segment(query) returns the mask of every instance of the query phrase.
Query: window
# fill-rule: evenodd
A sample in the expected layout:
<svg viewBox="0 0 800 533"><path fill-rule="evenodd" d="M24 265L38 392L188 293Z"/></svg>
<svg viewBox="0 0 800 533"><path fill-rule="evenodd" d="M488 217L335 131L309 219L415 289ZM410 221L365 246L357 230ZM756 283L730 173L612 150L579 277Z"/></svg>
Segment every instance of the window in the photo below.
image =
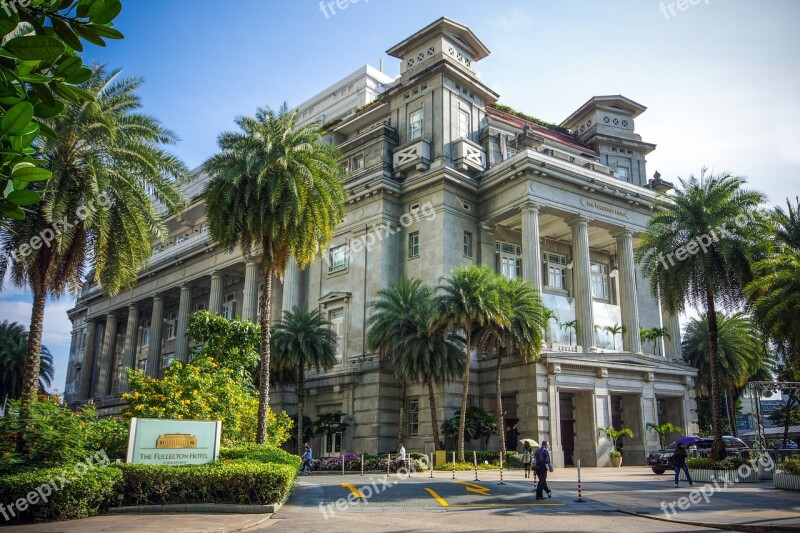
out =
<svg viewBox="0 0 800 533"><path fill-rule="evenodd" d="M566 257L562 255L549 253L543 253L544 264L547 272L546 281L546 285L551 288L566 290Z"/></svg>
<svg viewBox="0 0 800 533"><path fill-rule="evenodd" d="M413 112L409 115L409 140L412 140L421 137L423 133L424 122L423 117L423 111L424 110L420 109Z"/></svg>
<svg viewBox="0 0 800 533"><path fill-rule="evenodd" d="M471 128L471 118L468 110L460 109L459 112L459 138L470 138Z"/></svg>
<svg viewBox="0 0 800 533"><path fill-rule="evenodd" d="M473 257L473 237L471 232L464 231L463 243L464 251L464 256L471 258Z"/></svg>
<svg viewBox="0 0 800 533"><path fill-rule="evenodd" d="M516 150L509 148L507 148L506 153L506 159L510 159L511 158L517 154Z"/></svg>
<svg viewBox="0 0 800 533"><path fill-rule="evenodd" d="M167 332L166 339L174 339L176 335L177 331L177 313L170 313L167 317L166 322L167 320Z"/></svg>
<svg viewBox="0 0 800 533"><path fill-rule="evenodd" d="M223 305L223 311L222 315L227 319L232 319L235 317L236 307L235 293L229 293L224 296Z"/></svg>
<svg viewBox="0 0 800 533"><path fill-rule="evenodd" d="M414 258L419 256L420 249L419 236L419 232L414 232L409 234L408 245L408 252L409 258Z"/></svg>
<svg viewBox="0 0 800 533"><path fill-rule="evenodd" d="M199 302L194 304L192 308L192 312L198 312L206 310L206 306L205 302Z"/></svg>
<svg viewBox="0 0 800 533"><path fill-rule="evenodd" d="M410 436L419 436L419 398L408 399L407 406L407 412L408 434Z"/></svg>
<svg viewBox="0 0 800 533"><path fill-rule="evenodd" d="M364 158L363 154L359 154L351 158L351 171L356 171L362 169L364 166Z"/></svg>
<svg viewBox="0 0 800 533"><path fill-rule="evenodd" d="M346 246L342 245L329 250L329 256L328 271L329 273L338 272L347 269L347 261Z"/></svg>
<svg viewBox="0 0 800 533"><path fill-rule="evenodd" d="M340 362L342 361L344 346L344 310L340 308L329 311L328 319L330 323L331 330L335 333L337 342L336 351L336 359Z"/></svg>
<svg viewBox="0 0 800 533"><path fill-rule="evenodd" d="M165 354L164 359L164 368L168 368L171 365L175 358L175 356L174 352L169 352Z"/></svg>
<svg viewBox="0 0 800 533"><path fill-rule="evenodd" d="M337 455L341 453L342 433L327 434L324 439L323 454L325 456Z"/></svg>
<svg viewBox="0 0 800 533"><path fill-rule="evenodd" d="M592 296L601 299L609 299L608 268L606 264L591 263L590 269L591 273L591 278Z"/></svg>
<svg viewBox="0 0 800 533"><path fill-rule="evenodd" d="M141 341L139 345L141 347L145 347L149 345L150 331L150 321L145 321L142 326Z"/></svg>
<svg viewBox="0 0 800 533"><path fill-rule="evenodd" d="M500 272L502 276L508 279L514 279L522 275L521 246L513 244L497 241L496 248L499 255L499 262Z"/></svg>
<svg viewBox="0 0 800 533"><path fill-rule="evenodd" d="M621 166L617 166L617 170L619 178L620 179L624 181L629 181L629 171L628 167Z"/></svg>
<svg viewBox="0 0 800 533"><path fill-rule="evenodd" d="M141 359L137 361L137 369L146 374L147 370L147 359Z"/></svg>

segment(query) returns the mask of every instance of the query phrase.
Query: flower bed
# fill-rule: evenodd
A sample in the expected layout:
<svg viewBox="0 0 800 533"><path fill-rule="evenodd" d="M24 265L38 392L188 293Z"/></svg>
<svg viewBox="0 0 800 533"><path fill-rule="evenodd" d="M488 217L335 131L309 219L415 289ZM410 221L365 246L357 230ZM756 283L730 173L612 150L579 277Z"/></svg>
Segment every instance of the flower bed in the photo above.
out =
<svg viewBox="0 0 800 533"><path fill-rule="evenodd" d="M747 483L757 483L759 479L758 466L750 464L738 457L730 457L720 461L715 461L705 458L691 458L687 459L687 464L689 468L691 476L694 482L710 482ZM685 473L681 470L680 479L686 480Z"/></svg>
<svg viewBox="0 0 800 533"><path fill-rule="evenodd" d="M342 471L342 455L314 460L312 467L314 471ZM364 471L372 471L387 472L387 456L364 455ZM408 454L407 465L411 467L413 472L428 471L428 460L421 454L412 453ZM357 472L361 470L361 456L353 453L348 453L344 455L344 471ZM396 472L402 466L402 462L394 456L389 467L389 472Z"/></svg>
<svg viewBox="0 0 800 533"><path fill-rule="evenodd" d="M785 460L779 466L780 470L774 474L773 480L775 488L779 489L794 490L800 490L800 456L795 456Z"/></svg>

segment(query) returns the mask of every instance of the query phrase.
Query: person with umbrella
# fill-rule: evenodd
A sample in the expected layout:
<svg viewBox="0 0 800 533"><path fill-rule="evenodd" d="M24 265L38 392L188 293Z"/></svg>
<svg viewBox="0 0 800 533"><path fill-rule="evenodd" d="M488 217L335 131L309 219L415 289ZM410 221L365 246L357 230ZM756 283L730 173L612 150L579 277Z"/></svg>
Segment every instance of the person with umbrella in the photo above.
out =
<svg viewBox="0 0 800 533"><path fill-rule="evenodd" d="M679 485L680 471L683 470L690 486L693 486L693 481L690 475L686 460L688 455L686 448L687 442L696 442L687 440L695 437L677 439L676 444L676 449L670 459L671 465L673 466L675 473L674 485L677 489Z"/></svg>

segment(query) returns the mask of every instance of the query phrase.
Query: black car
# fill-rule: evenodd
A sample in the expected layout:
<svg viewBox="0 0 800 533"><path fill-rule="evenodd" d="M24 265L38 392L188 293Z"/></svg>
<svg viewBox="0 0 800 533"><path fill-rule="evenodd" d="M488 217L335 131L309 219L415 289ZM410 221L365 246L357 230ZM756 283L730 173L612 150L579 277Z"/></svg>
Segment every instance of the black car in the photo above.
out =
<svg viewBox="0 0 800 533"><path fill-rule="evenodd" d="M656 474L662 474L667 470L671 470L672 468L669 462L677 446L675 442L665 448L650 453L646 459L646 464L651 467L652 471ZM724 436L723 439L725 443L727 456L742 456L746 454L742 453L750 450L744 442L737 438L730 436ZM690 457L706 457L709 453L713 442L713 438L702 438L702 441L697 442L688 446L687 450Z"/></svg>

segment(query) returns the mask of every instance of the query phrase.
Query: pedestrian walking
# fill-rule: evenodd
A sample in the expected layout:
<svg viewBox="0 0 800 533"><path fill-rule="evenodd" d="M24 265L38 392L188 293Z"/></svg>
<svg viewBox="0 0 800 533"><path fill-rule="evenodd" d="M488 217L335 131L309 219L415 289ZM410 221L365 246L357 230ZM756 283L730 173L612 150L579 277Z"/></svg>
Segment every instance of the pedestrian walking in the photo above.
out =
<svg viewBox="0 0 800 533"><path fill-rule="evenodd" d="M406 468L406 471L409 471L407 467L406 458L406 450L402 442L399 445L399 454L398 458L399 458L403 467Z"/></svg>
<svg viewBox="0 0 800 533"><path fill-rule="evenodd" d="M679 443L670 460L675 472L674 485L676 489L679 485L680 471L683 470L690 486L693 486L693 481L690 475L686 461L688 454L684 444L683 443Z"/></svg>
<svg viewBox="0 0 800 533"><path fill-rule="evenodd" d="M525 441L523 448L522 458L525 475L524 478L530 478L531 474L533 458L533 450L529 442Z"/></svg>
<svg viewBox="0 0 800 533"><path fill-rule="evenodd" d="M548 498L552 498L552 493L549 488L546 481L548 472L553 472L553 467L549 450L549 446L547 441L542 441L540 448L534 455L535 471L539 479L536 488L536 500L544 499L543 495L546 491Z"/></svg>
<svg viewBox="0 0 800 533"><path fill-rule="evenodd" d="M312 462L313 456L312 449L307 442L304 447L303 460L301 471L302 474L311 474L312 470Z"/></svg>

